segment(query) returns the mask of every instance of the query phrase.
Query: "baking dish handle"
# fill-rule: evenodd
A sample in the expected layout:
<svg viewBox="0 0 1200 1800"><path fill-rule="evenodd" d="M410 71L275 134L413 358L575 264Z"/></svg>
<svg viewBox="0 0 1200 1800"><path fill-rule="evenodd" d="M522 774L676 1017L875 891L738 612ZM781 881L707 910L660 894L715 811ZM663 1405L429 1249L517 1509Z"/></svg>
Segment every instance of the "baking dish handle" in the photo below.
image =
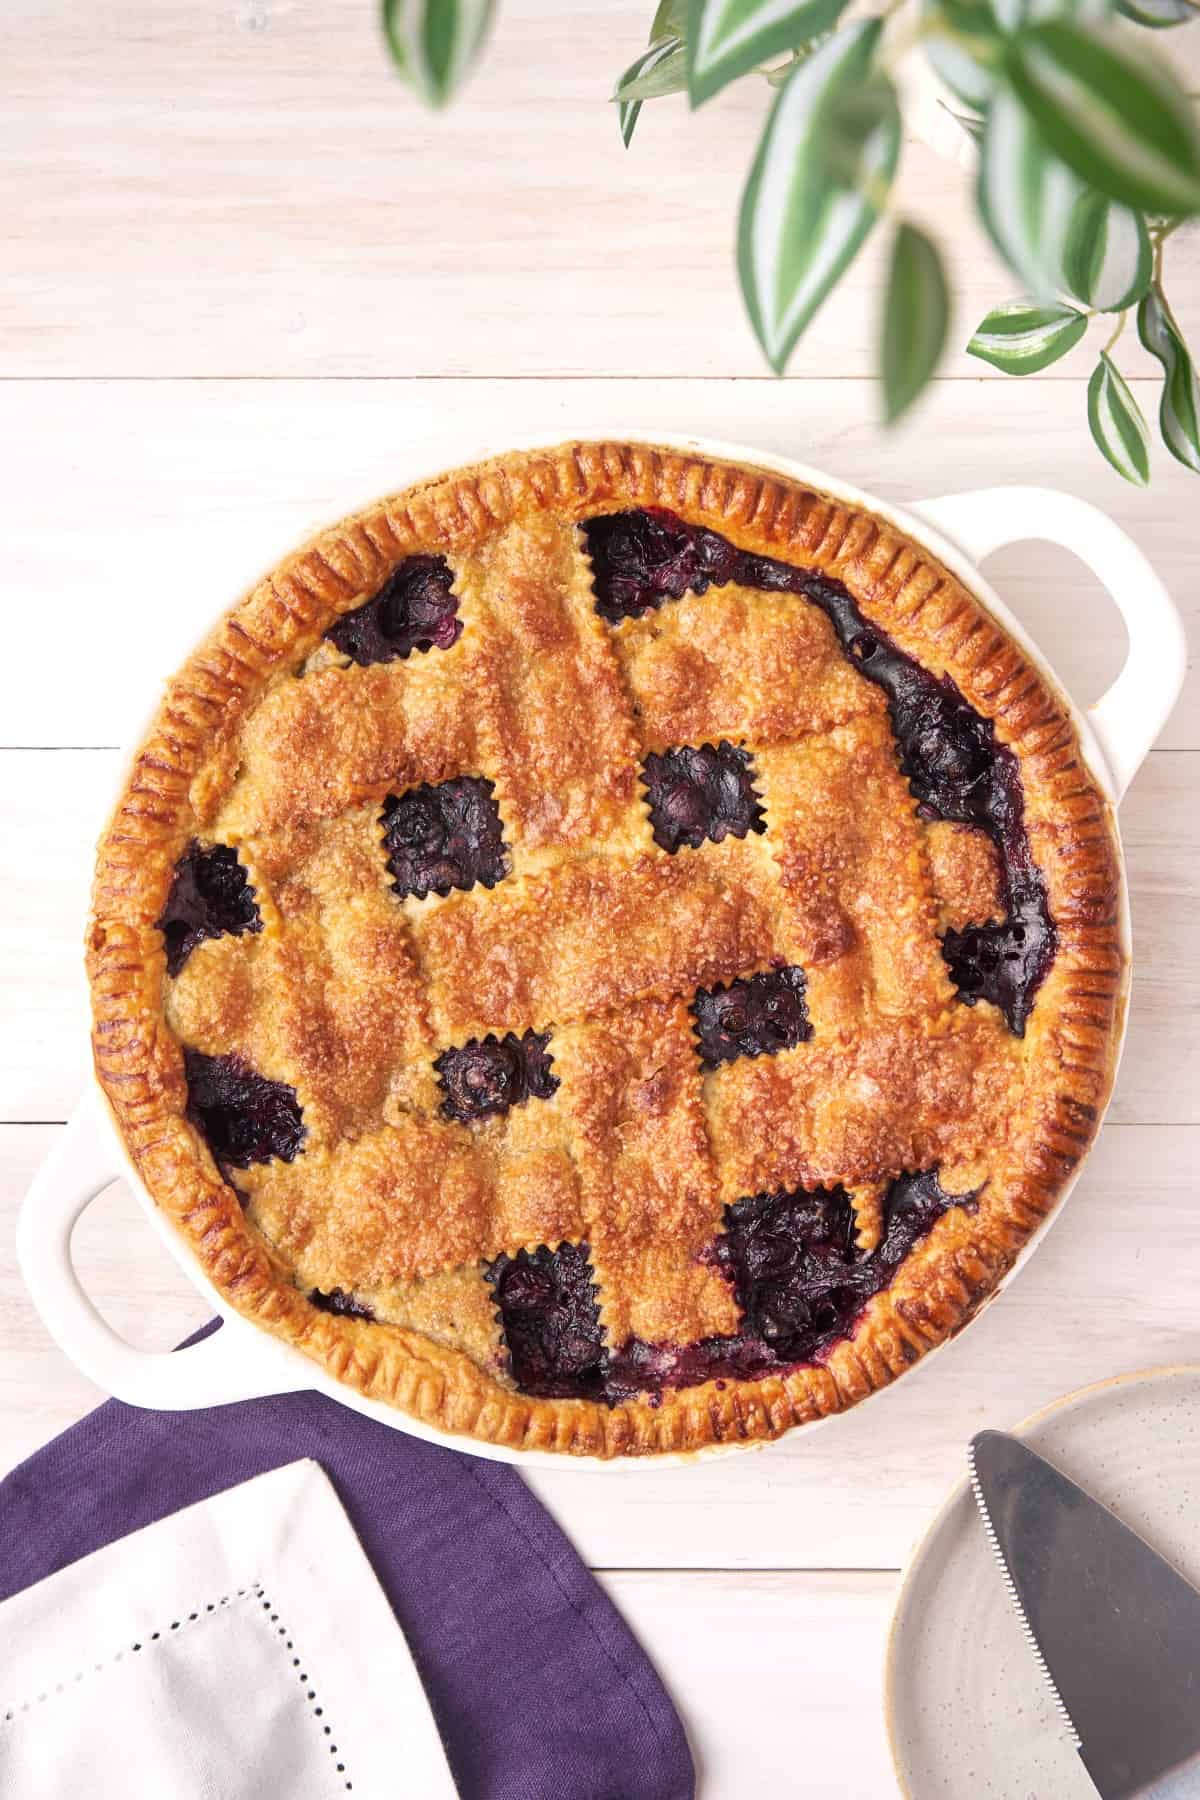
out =
<svg viewBox="0 0 1200 1800"><path fill-rule="evenodd" d="M16 1246L21 1271L40 1316L57 1344L88 1378L123 1402L160 1410L190 1410L309 1387L314 1377L288 1363L287 1354L238 1317L226 1317L220 1331L179 1352L153 1352L132 1347L107 1324L83 1289L73 1263L70 1235L86 1208L123 1172L105 1119L94 1096L89 1096L75 1113L28 1189L18 1218Z"/></svg>
<svg viewBox="0 0 1200 1800"><path fill-rule="evenodd" d="M1111 797L1118 802L1165 724L1178 698L1186 667L1186 641L1177 607L1141 550L1125 532L1100 509L1067 493L1035 487L1009 486L944 496L910 508L975 563L1009 543L1041 538L1073 551L1096 575L1121 611L1128 633L1128 654L1120 674L1087 715L1109 771Z"/></svg>

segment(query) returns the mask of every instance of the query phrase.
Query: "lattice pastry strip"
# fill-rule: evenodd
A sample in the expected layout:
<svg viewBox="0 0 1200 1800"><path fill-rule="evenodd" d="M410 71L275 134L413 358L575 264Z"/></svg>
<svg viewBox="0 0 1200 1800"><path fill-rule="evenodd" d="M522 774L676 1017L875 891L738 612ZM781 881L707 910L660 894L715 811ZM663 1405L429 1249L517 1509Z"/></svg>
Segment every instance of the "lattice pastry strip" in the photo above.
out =
<svg viewBox="0 0 1200 1800"><path fill-rule="evenodd" d="M1000 861L996 847L986 832L973 825L936 820L922 821L932 884L938 907L938 928L940 933L999 920L1004 915Z"/></svg>
<svg viewBox="0 0 1200 1800"><path fill-rule="evenodd" d="M670 855L655 848L635 859L586 855L526 880L503 882L486 895L475 891L408 905L417 956L429 986L431 1021L440 1041L457 1042L492 1031L521 1030L618 1009L643 996L690 996L697 988L778 959L779 886L758 838L750 837Z"/></svg>
<svg viewBox="0 0 1200 1800"><path fill-rule="evenodd" d="M365 809L241 848L263 923L261 933L221 936L196 945L168 989L167 1018L182 1043L207 1055L239 1057L260 1075L296 1089L312 1147L357 1135L378 1123L404 1072L420 1068L434 1054L426 1017L424 988L412 958L408 931L383 878L373 809Z"/></svg>
<svg viewBox="0 0 1200 1800"><path fill-rule="evenodd" d="M698 595L693 593L640 618L626 618L610 632L635 709L636 728L643 752L728 739L737 743L760 746L789 743L857 716L885 713L884 696L860 677L839 648L831 626L818 609L795 595L766 593L733 584Z"/></svg>
<svg viewBox="0 0 1200 1800"><path fill-rule="evenodd" d="M483 1265L475 1264L389 1287L349 1290L335 1286L327 1290L311 1288L308 1296L319 1309L339 1315L362 1318L423 1333L434 1343L455 1351L463 1351L501 1382L509 1383L506 1349L491 1284L487 1281Z"/></svg>
<svg viewBox="0 0 1200 1800"><path fill-rule="evenodd" d="M480 771L477 692L488 667L477 629L466 628L460 641L444 652L385 664L332 666L277 680L242 728L236 754L223 748L193 784L199 819L213 837L225 842L325 818L393 792Z"/></svg>
<svg viewBox="0 0 1200 1800"><path fill-rule="evenodd" d="M636 785L637 759L629 705L607 634L596 616L588 571L571 524L537 514L493 533L476 553L459 559L458 583L464 611L487 633L488 674L475 691L482 764L494 778L517 874L584 849L629 856L649 848L650 838Z"/></svg>
<svg viewBox="0 0 1200 1800"><path fill-rule="evenodd" d="M631 1337L686 1342L734 1329L736 1313L727 1284L699 1257L720 1230L721 1209L701 1104L697 1049L687 1005L679 1001L645 1001L618 1012L557 1031L556 1066L562 1072L564 1103L570 1110L602 1327L611 1348L618 1349Z"/></svg>
<svg viewBox="0 0 1200 1800"><path fill-rule="evenodd" d="M769 748L756 754L756 770L768 821L767 841L777 861L796 955L808 973L810 1015L818 1037L867 1029L873 1018L936 1014L951 1003L955 994L937 940L937 914L916 807L898 764L887 717L868 715L792 746Z"/></svg>
<svg viewBox="0 0 1200 1800"><path fill-rule="evenodd" d="M1020 1079L1021 1045L1001 1040L987 1016L957 1007L935 1018L913 1021L885 1019L843 1041L825 1041L817 1031L810 1042L775 1056L733 1061L706 1076L704 1087L706 1117L724 1202L761 1191L844 1182L847 1187L967 1158L984 1145L1002 1141Z"/></svg>
<svg viewBox="0 0 1200 1800"><path fill-rule="evenodd" d="M322 1155L307 1152L292 1162L256 1163L237 1176L238 1185L249 1197L249 1215L269 1241L287 1253L305 1287L371 1290L485 1260L514 1247L583 1239L586 1228L580 1184L571 1155L569 1126L557 1096L546 1102L531 1101L469 1129L454 1120L401 1113L392 1124Z"/></svg>

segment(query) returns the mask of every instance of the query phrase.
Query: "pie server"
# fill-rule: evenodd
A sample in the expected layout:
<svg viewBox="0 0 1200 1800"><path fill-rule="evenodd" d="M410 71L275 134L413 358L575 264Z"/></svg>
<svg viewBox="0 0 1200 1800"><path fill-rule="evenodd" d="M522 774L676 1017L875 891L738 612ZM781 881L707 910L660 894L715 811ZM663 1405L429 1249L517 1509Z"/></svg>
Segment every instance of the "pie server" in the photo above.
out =
<svg viewBox="0 0 1200 1800"><path fill-rule="evenodd" d="M1022 1624L1087 1771L1104 1800L1200 1800L1200 1592L1106 1508L1019 1439L990 1429L977 1435L970 1444L971 1476L976 1502Z"/></svg>

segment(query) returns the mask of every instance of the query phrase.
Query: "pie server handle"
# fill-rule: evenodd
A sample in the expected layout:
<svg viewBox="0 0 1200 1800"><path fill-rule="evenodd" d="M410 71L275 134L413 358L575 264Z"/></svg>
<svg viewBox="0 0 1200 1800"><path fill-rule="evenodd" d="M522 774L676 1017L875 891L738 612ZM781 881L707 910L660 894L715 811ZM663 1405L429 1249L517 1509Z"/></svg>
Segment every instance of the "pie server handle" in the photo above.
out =
<svg viewBox="0 0 1200 1800"><path fill-rule="evenodd" d="M191 1410L313 1386L315 1373L281 1353L257 1329L221 1308L224 1321L218 1332L179 1352L148 1351L130 1345L102 1317L82 1286L72 1259L72 1229L93 1200L126 1172L98 1096L92 1094L78 1108L28 1188L17 1220L16 1249L22 1274L44 1324L60 1348L90 1380L123 1402L160 1410Z"/></svg>
<svg viewBox="0 0 1200 1800"><path fill-rule="evenodd" d="M1008 486L944 496L917 504L909 509L940 532L974 564L1007 544L1035 539L1053 542L1071 551L1092 570L1118 607L1128 631L1128 655L1119 676L1086 715L1108 770L1110 797L1118 802L1164 726L1178 698L1186 668L1186 642L1178 609L1144 554L1123 529L1097 507L1067 493L1031 486Z"/></svg>

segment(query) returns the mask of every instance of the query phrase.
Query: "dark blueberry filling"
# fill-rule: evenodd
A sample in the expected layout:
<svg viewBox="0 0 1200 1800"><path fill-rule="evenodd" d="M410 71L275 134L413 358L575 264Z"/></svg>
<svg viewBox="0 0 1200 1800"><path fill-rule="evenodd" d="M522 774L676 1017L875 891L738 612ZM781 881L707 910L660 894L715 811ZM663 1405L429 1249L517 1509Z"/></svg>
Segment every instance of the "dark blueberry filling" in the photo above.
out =
<svg viewBox="0 0 1200 1800"><path fill-rule="evenodd" d="M167 971L172 978L180 973L193 949L202 941L223 935L262 931L262 923L252 887L233 847L221 844L203 847L194 839L177 862L167 903L156 927L164 934Z"/></svg>
<svg viewBox="0 0 1200 1800"><path fill-rule="evenodd" d="M501 1040L492 1035L443 1052L434 1063L444 1095L441 1107L444 1116L463 1123L503 1113L531 1097L549 1099L561 1084L551 1071L552 1059L548 1053L550 1034L526 1031L521 1037L509 1032Z"/></svg>
<svg viewBox="0 0 1200 1800"><path fill-rule="evenodd" d="M352 1292L345 1290L340 1287L335 1287L327 1292L314 1288L308 1295L311 1304L321 1310L338 1316L355 1318L372 1322L377 1318L374 1310Z"/></svg>
<svg viewBox="0 0 1200 1800"><path fill-rule="evenodd" d="M710 585L723 585L735 579L743 554L719 534L688 525L666 511L629 511L595 517L582 523L591 564L596 611L609 622L638 616L690 591L703 595Z"/></svg>
<svg viewBox="0 0 1200 1800"><path fill-rule="evenodd" d="M704 1069L711 1070L723 1062L743 1056L755 1057L793 1047L813 1036L805 1002L805 976L800 967L794 965L736 980L725 986L697 990L692 1009Z"/></svg>
<svg viewBox="0 0 1200 1800"><path fill-rule="evenodd" d="M339 650L361 666L406 658L415 650L427 652L433 648L449 649L462 632L462 622L457 618L458 598L450 591L454 577L442 556L414 555L403 561L378 593L365 603L341 616L325 634Z"/></svg>
<svg viewBox="0 0 1200 1800"><path fill-rule="evenodd" d="M1052 962L1058 944L1043 877L1034 861L1024 821L1023 792L1018 762L1010 748L996 741L993 724L972 708L948 676L937 678L900 650L888 636L868 623L842 584L812 577L804 591L828 615L842 645L864 674L886 692L902 768L923 816L973 825L986 831L1000 852L1004 920L946 934L942 950L962 1000L971 1006L982 997L997 1005L1014 1035L1023 1036L1035 994Z"/></svg>
<svg viewBox="0 0 1200 1800"><path fill-rule="evenodd" d="M743 1335L760 1341L782 1362L809 1360L817 1350L847 1333L862 1304L856 1284L855 1211L841 1186L828 1190L766 1193L738 1201L726 1209L724 1234L715 1241L714 1261L732 1283L743 1319Z"/></svg>
<svg viewBox="0 0 1200 1800"><path fill-rule="evenodd" d="M495 1288L514 1378L525 1392L551 1397L596 1399L608 1404L717 1379L752 1379L819 1359L851 1332L868 1301L888 1285L906 1256L951 1206L973 1206L976 1194L950 1195L942 1190L936 1171L902 1175L891 1183L883 1204L883 1235L875 1251L857 1249L852 1202L844 1189L780 1191L747 1197L726 1208L724 1229L709 1252L712 1263L732 1285L743 1318L738 1333L685 1345L631 1339L614 1351L604 1345L585 1244L497 1258L486 1273Z"/></svg>
<svg viewBox="0 0 1200 1800"><path fill-rule="evenodd" d="M1058 941L1042 876L1033 859L1024 820L1023 794L1017 757L995 739L993 724L973 709L948 676L937 677L902 651L888 635L871 624L841 583L772 559L741 552L719 535L660 511L604 515L583 523L593 567L596 610L609 620L638 615L671 599L729 582L802 596L826 613L846 654L886 694L901 767L924 816L975 825L989 833L1001 857L1005 919L999 923L946 934L943 951L962 1000L971 1005L983 997L997 1005L1013 1033L1022 1036L1038 988L1053 960Z"/></svg>
<svg viewBox="0 0 1200 1800"><path fill-rule="evenodd" d="M482 777L460 777L435 785L426 785L386 798L381 818L388 864L396 894L424 897L432 890L444 898L453 889L470 889L477 881L490 889L509 872L498 808L493 798L493 783Z"/></svg>
<svg viewBox="0 0 1200 1800"><path fill-rule="evenodd" d="M997 1006L1016 1035L1023 1036L1035 992L1052 962L1058 936L1048 914L1044 885L1036 868L1028 885L1008 889L1007 917L1000 921L946 932L942 950L961 999L972 1006L978 999L987 999Z"/></svg>
<svg viewBox="0 0 1200 1800"><path fill-rule="evenodd" d="M239 1056L208 1056L189 1048L184 1054L188 1096L187 1116L205 1138L219 1166L246 1169L251 1163L273 1160L294 1161L306 1134L301 1110L293 1087L261 1077Z"/></svg>
<svg viewBox="0 0 1200 1800"><path fill-rule="evenodd" d="M718 843L728 835L744 838L750 830L761 834L765 829L763 810L753 786L753 765L749 753L723 740L715 746L681 747L645 757L643 772L655 842L672 854L685 845L697 849L707 839Z"/></svg>
<svg viewBox="0 0 1200 1800"><path fill-rule="evenodd" d="M555 1250L545 1247L497 1257L486 1269L487 1278L493 1286L514 1380L523 1392L543 1397L604 1399L603 1342L587 1244L564 1244Z"/></svg>
<svg viewBox="0 0 1200 1800"><path fill-rule="evenodd" d="M726 1208L726 1230L713 1246L713 1260L733 1285L743 1316L742 1329L734 1336L710 1338L690 1345L648 1344L634 1338L606 1361L606 1398L611 1404L643 1394L720 1379L751 1379L820 1359L852 1331L866 1303L889 1284L907 1254L951 1205L973 1206L975 1194L954 1196L943 1193L935 1171L898 1177L884 1200L884 1235L874 1252L856 1249L851 1204L843 1188L756 1195Z"/></svg>

